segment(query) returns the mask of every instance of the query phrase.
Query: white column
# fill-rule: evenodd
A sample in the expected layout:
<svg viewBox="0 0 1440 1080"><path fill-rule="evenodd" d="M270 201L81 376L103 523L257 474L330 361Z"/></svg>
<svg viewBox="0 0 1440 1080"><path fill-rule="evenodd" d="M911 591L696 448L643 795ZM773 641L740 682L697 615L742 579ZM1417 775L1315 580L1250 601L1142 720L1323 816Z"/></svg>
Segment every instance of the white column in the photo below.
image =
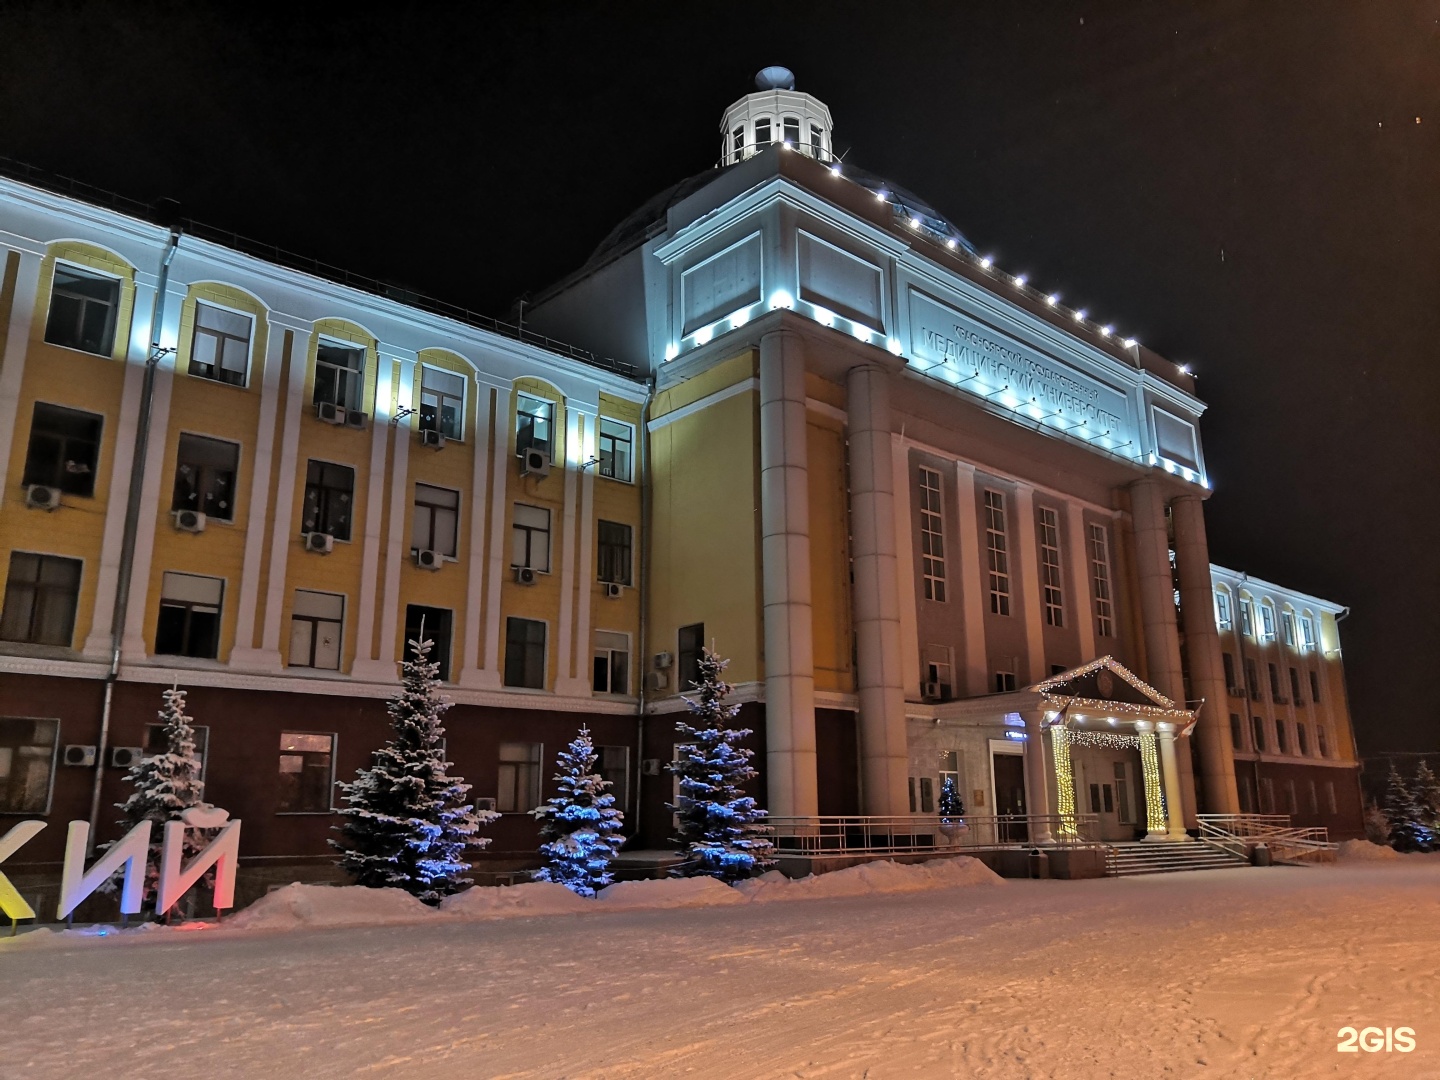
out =
<svg viewBox="0 0 1440 1080"><path fill-rule="evenodd" d="M571 402L566 403L565 466L561 541L558 557L561 585L557 624L555 693L567 695L577 693L573 669L577 520L579 493L579 471L583 461L581 431L583 420L580 410Z"/></svg>
<svg viewBox="0 0 1440 1080"><path fill-rule="evenodd" d="M1188 838L1185 829L1182 794L1176 749L1176 731L1174 725L1160 722L1157 727L1161 771L1164 788L1168 837L1172 840L1184 840Z"/></svg>
<svg viewBox="0 0 1440 1080"><path fill-rule="evenodd" d="M1027 667L1026 682L1032 684L1040 681L1048 675L1045 656L1043 629L1043 613L1035 516L1032 486L1017 482L1015 489L1012 535L1015 539L1014 554L1011 565L1012 579L1018 586L1020 594L1019 613L1023 619L1027 643Z"/></svg>
<svg viewBox="0 0 1440 1080"><path fill-rule="evenodd" d="M267 595L261 647L266 654L264 663L277 668L280 664L280 641L283 604L288 571L288 557L292 548L299 545L291 532L297 484L303 486L304 474L298 468L298 447L310 340L314 330L290 327L289 373L282 436L279 479L273 495L275 512L267 581Z"/></svg>
<svg viewBox="0 0 1440 1080"><path fill-rule="evenodd" d="M279 404L283 388L281 381L284 358L284 327L272 322L268 324L266 356L261 367L261 399L249 496L246 506L247 520L241 582L238 599L236 642L230 657L231 667L258 669L266 667L266 653L254 645L255 631L264 549L268 539L266 520L272 480Z"/></svg>
<svg viewBox="0 0 1440 1080"><path fill-rule="evenodd" d="M386 462L392 436L399 442L407 440L411 429L405 421L391 422L395 357L376 351L379 357L375 403L371 419L371 450L365 506L363 515L362 568L355 624L357 647L352 673L355 677L379 681L390 681L396 675L393 660L384 660L386 647L376 641L376 611L380 578L380 556L385 503Z"/></svg>
<svg viewBox="0 0 1440 1080"><path fill-rule="evenodd" d="M490 528L485 605L485 634L484 661L476 677L476 685L499 688L502 684L500 637L502 576L508 558L505 531L508 502L508 468L510 464L509 444L513 390L509 388L497 388L495 399L495 418L493 430L492 478L490 496Z"/></svg>
<svg viewBox="0 0 1440 1080"><path fill-rule="evenodd" d="M485 572L487 497L491 458L491 422L492 386L477 378L473 448L473 469L469 527L467 533L468 554L464 630L464 651L457 680L463 686L477 686L478 664L483 662L481 643L483 620L483 583Z"/></svg>
<svg viewBox="0 0 1440 1080"><path fill-rule="evenodd" d="M1051 814L1047 770L1047 749L1043 723L1044 715L1042 710L1032 709L1022 713L1026 730L1024 757L1027 793L1027 814L1034 818L1043 818ZM1036 844L1047 844L1052 842L1053 838L1049 824L1043 821L1032 821L1030 841Z"/></svg>
<svg viewBox="0 0 1440 1080"><path fill-rule="evenodd" d="M1069 550L1069 570L1070 586L1067 597L1067 617L1073 619L1077 632L1082 663L1096 658L1096 636L1092 600L1091 563L1089 555L1089 538L1082 505L1070 501L1065 509L1068 524L1066 544Z"/></svg>
<svg viewBox="0 0 1440 1080"><path fill-rule="evenodd" d="M1180 658L1178 632L1173 596L1174 590L1169 559L1169 548L1164 511L1164 496L1157 481L1148 478L1133 483L1130 487L1136 563L1149 682L1178 704L1183 705L1185 697Z"/></svg>
<svg viewBox="0 0 1440 1080"><path fill-rule="evenodd" d="M388 533L386 539L386 565L375 671L385 681L393 681L398 673L396 665L405 645L397 646L400 623L400 580L402 564L407 554L404 544L405 530L411 505L408 459L412 440L409 426L403 422L397 429L392 456L390 482ZM407 388L413 387L416 362L413 358L402 358L400 370L401 407L409 407Z"/></svg>
<svg viewBox="0 0 1440 1080"><path fill-rule="evenodd" d="M594 491L598 463L583 470L580 480L577 556L577 596L573 656L574 692L582 696L592 696L593 690L589 661L591 654L591 607L595 585L593 562L594 537L596 532ZM581 462L589 462L597 456L598 416L587 415L584 419L585 425Z"/></svg>
<svg viewBox="0 0 1440 1080"><path fill-rule="evenodd" d="M0 474L9 467L18 412L24 370L38 297L40 273L43 262L43 251L16 251L19 261L7 333L0 356ZM0 249L0 280L3 274L11 249ZM16 476L9 479L12 487L18 484L22 477Z"/></svg>
<svg viewBox="0 0 1440 1080"><path fill-rule="evenodd" d="M919 700L921 676L915 568L913 553L913 531L912 486L907 445L899 433L892 433L891 440L896 562L900 620L902 665L901 669L902 689L906 696Z"/></svg>
<svg viewBox="0 0 1440 1080"><path fill-rule="evenodd" d="M768 809L775 816L814 816L818 811L814 708L813 639L808 504L808 471L803 342L795 332L780 329L762 336L760 351L761 492Z"/></svg>
<svg viewBox="0 0 1440 1080"><path fill-rule="evenodd" d="M908 771L901 625L895 550L895 517L888 372L878 365L864 364L851 368L847 375L849 473L850 477L853 585L864 813L875 815L903 815L908 813Z"/></svg>
<svg viewBox="0 0 1440 1080"><path fill-rule="evenodd" d="M989 669L985 630L985 615L987 607L976 496L975 467L969 463L956 462L956 501L958 528L957 559L961 586L966 680L966 696L974 697L989 693Z"/></svg>

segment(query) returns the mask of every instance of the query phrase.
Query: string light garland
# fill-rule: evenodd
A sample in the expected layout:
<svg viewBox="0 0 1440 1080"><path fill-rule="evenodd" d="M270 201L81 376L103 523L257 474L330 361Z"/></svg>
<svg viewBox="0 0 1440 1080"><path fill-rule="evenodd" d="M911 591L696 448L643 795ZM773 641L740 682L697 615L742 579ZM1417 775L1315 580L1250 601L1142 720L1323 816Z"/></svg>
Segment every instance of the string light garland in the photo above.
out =
<svg viewBox="0 0 1440 1080"><path fill-rule="evenodd" d="M1057 792L1057 808L1061 821L1058 831L1063 839L1075 839L1079 837L1076 816L1076 801L1073 772L1069 747L1071 732L1062 726L1056 726L1049 729Z"/></svg>
<svg viewBox="0 0 1440 1080"><path fill-rule="evenodd" d="M1165 833L1169 826L1157 750L1157 740L1153 731L1138 735L1146 800L1147 828L1150 834Z"/></svg>
<svg viewBox="0 0 1440 1080"><path fill-rule="evenodd" d="M1095 747L1107 749L1135 749L1141 747L1140 736L1106 731L1092 731L1081 729L1065 729L1068 741L1072 745L1087 747Z"/></svg>

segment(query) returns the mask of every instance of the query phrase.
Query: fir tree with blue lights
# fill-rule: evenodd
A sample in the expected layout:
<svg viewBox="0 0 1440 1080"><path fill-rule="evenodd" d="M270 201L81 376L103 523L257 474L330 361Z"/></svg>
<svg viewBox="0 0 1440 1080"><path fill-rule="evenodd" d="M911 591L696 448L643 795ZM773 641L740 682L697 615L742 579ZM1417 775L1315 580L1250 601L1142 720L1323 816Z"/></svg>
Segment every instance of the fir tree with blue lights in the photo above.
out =
<svg viewBox="0 0 1440 1080"><path fill-rule="evenodd" d="M346 806L338 811L346 820L338 829L345 841L329 841L341 853L339 863L362 887L399 887L432 906L471 882L463 875L471 866L464 858L467 848L483 848L490 841L477 835L479 826L499 816L490 811L477 811L467 799L470 787L462 778L449 776L442 744L444 729L440 718L451 703L438 693L438 664L429 658L433 643L423 638L410 642L411 652L402 665L402 686L387 708L394 728L388 744L372 754L372 768L358 770L356 781L339 784Z"/></svg>
<svg viewBox="0 0 1440 1080"><path fill-rule="evenodd" d="M1424 813L1412 787L1406 784L1392 763L1387 782L1387 789L1383 806L1383 813L1389 826L1391 846L1400 852L1430 851L1434 842L1434 835L1431 829L1424 821Z"/></svg>
<svg viewBox="0 0 1440 1080"><path fill-rule="evenodd" d="M959 791L956 777L952 775L947 775L942 782L938 802L939 813L944 823L959 823L965 812L963 801Z"/></svg>
<svg viewBox="0 0 1440 1080"><path fill-rule="evenodd" d="M608 870L622 843L623 812L614 806L615 798L608 790L612 785L595 771L598 755L587 727L582 726L576 738L558 754L556 780L558 794L531 812L542 821L540 854L547 862L534 875L534 880L559 883L582 897L591 897L614 879Z"/></svg>
<svg viewBox="0 0 1440 1080"><path fill-rule="evenodd" d="M699 676L692 696L686 696L692 722L676 722L678 754L669 767L680 783L677 802L669 807L676 812L679 824L677 840L686 860L670 872L675 876L711 876L731 884L773 865L773 846L767 838L770 829L762 823L767 813L757 807L754 799L744 794L741 785L759 775L749 763L754 753L738 744L752 731L728 727L740 709L723 701L733 688L721 678L728 662L706 647L698 661Z"/></svg>

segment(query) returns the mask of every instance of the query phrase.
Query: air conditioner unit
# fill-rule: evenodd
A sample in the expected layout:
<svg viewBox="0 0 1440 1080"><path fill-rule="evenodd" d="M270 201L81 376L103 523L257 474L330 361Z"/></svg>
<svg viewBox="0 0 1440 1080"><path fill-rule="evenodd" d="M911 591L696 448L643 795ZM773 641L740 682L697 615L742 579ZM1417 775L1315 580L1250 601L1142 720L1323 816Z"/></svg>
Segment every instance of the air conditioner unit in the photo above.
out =
<svg viewBox="0 0 1440 1080"><path fill-rule="evenodd" d="M656 670L664 670L670 668L673 663L673 654L666 652L655 653L653 663Z"/></svg>
<svg viewBox="0 0 1440 1080"><path fill-rule="evenodd" d="M496 799L492 797L481 797L475 799L475 810L483 812L495 812L496 808Z"/></svg>
<svg viewBox="0 0 1440 1080"><path fill-rule="evenodd" d="M650 672L645 674L645 688L649 691L659 691L668 688L668 678L664 672Z"/></svg>
<svg viewBox="0 0 1440 1080"><path fill-rule="evenodd" d="M28 507L48 510L52 510L60 506L61 493L60 489L46 485L28 485L25 489L25 500Z"/></svg>
<svg viewBox="0 0 1440 1080"><path fill-rule="evenodd" d="M129 769L139 763L144 757L144 751L142 747L135 747L117 746L111 748L110 759L111 766L118 769Z"/></svg>
<svg viewBox="0 0 1440 1080"><path fill-rule="evenodd" d="M437 449L444 447L446 439L443 433L437 430L429 429L421 429L420 434L420 441L423 446L436 448Z"/></svg>
<svg viewBox="0 0 1440 1080"><path fill-rule="evenodd" d="M321 402L316 405L317 418L322 422L337 425L342 425L346 423L346 410L341 406L327 402Z"/></svg>
<svg viewBox="0 0 1440 1080"><path fill-rule="evenodd" d="M322 553L329 553L333 550L334 538L331 534L313 531L305 534L305 547L307 551Z"/></svg>
<svg viewBox="0 0 1440 1080"><path fill-rule="evenodd" d="M651 759L642 759L641 766L641 774L647 776L658 776L661 772L662 764L660 759L649 758Z"/></svg>
<svg viewBox="0 0 1440 1080"><path fill-rule="evenodd" d="M68 766L91 767L95 766L97 755L97 747L93 745L66 744L63 751L63 763Z"/></svg>
<svg viewBox="0 0 1440 1080"><path fill-rule="evenodd" d="M537 580L537 573L535 569L530 567L514 567L514 580L518 583L524 585L534 585Z"/></svg>
<svg viewBox="0 0 1440 1080"><path fill-rule="evenodd" d="M604 584L605 596L609 599L618 599L623 595L624 587L621 583L607 582Z"/></svg>
<svg viewBox="0 0 1440 1080"><path fill-rule="evenodd" d="M551 468L550 456L547 451L537 448L527 448L521 455L521 475L528 475L542 478L548 476Z"/></svg>
<svg viewBox="0 0 1440 1080"><path fill-rule="evenodd" d="M926 699L939 701L944 699L944 693L945 687L939 682L926 682L922 684L922 697Z"/></svg>
<svg viewBox="0 0 1440 1080"><path fill-rule="evenodd" d="M368 415L363 412L355 410L345 410L344 417L344 425L350 428L363 430L367 427Z"/></svg>
<svg viewBox="0 0 1440 1080"><path fill-rule="evenodd" d="M207 518L204 513L192 510L180 510L174 512L174 525L177 530L195 533L203 532L206 527Z"/></svg>
<svg viewBox="0 0 1440 1080"><path fill-rule="evenodd" d="M416 566L431 570L439 570L443 562L443 558L440 553L432 550L416 550L414 555Z"/></svg>

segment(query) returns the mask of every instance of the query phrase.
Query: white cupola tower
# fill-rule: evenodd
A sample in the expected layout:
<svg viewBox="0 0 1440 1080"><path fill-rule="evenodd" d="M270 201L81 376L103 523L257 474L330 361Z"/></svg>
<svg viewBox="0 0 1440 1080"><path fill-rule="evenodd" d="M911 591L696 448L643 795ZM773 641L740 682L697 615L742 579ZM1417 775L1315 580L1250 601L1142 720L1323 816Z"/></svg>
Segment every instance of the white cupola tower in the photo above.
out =
<svg viewBox="0 0 1440 1080"><path fill-rule="evenodd" d="M734 103L725 111L721 125L722 141L721 164L731 165L750 157L772 144L786 144L792 149L826 162L833 159L832 122L828 107L811 95L796 91L794 74L787 68L772 65L759 72L755 79L757 90Z"/></svg>

